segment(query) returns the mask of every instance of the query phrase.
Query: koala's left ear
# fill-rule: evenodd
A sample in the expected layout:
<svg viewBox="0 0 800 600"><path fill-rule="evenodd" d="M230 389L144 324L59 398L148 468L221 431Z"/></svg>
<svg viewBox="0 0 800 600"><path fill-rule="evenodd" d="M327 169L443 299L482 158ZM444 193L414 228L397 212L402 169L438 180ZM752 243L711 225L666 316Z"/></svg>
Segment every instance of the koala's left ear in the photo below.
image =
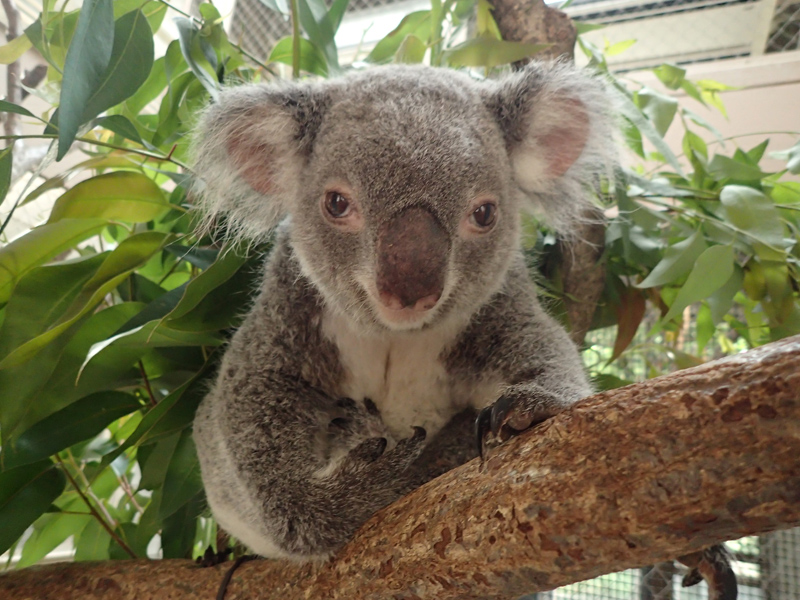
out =
<svg viewBox="0 0 800 600"><path fill-rule="evenodd" d="M568 230L581 211L581 205L588 202L583 186L599 173L608 172L616 157L614 138L614 120L604 84L597 77L566 63L534 63L498 81L489 83L489 89L484 92L485 103L497 121L504 135L516 183L529 199L544 212L555 227Z"/></svg>

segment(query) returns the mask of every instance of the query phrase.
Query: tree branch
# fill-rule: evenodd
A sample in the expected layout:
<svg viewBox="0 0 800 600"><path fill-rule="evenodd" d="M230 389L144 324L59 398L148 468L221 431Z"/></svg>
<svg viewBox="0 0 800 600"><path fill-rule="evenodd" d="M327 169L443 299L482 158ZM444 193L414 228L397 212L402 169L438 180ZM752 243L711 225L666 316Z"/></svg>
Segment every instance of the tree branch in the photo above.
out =
<svg viewBox="0 0 800 600"><path fill-rule="evenodd" d="M750 352L594 396L493 451L484 464L474 460L425 485L374 516L333 561L320 565L300 565L283 561L253 561L234 574L227 598L295 599L446 600L510 599L623 569L657 563L730 539L800 525L800 336L796 336ZM119 599L212 598L226 567L199 569L188 561L122 561L52 565L0 575L0 597L8 600L85 598L89 595Z"/></svg>

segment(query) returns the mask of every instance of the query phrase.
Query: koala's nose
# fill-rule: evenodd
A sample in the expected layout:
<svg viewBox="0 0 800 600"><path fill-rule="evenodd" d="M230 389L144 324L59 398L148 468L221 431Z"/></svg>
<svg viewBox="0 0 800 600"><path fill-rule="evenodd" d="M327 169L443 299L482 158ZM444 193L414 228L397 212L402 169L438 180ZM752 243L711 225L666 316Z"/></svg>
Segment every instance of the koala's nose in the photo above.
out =
<svg viewBox="0 0 800 600"><path fill-rule="evenodd" d="M444 284L450 244L447 234L432 214L423 208L408 208L383 225L378 235L377 254L377 286L381 303L388 308L396 310L410 307L417 311L431 310L440 299Z"/></svg>

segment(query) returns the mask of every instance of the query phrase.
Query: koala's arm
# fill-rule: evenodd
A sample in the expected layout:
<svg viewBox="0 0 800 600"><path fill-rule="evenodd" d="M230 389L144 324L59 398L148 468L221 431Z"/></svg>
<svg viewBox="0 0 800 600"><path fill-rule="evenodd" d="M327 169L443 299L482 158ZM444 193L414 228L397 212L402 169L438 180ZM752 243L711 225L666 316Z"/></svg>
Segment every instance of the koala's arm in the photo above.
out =
<svg viewBox="0 0 800 600"><path fill-rule="evenodd" d="M246 321L234 337L222 363L217 382L198 410L193 429L209 503L221 526L259 554L270 557L309 558L324 557L345 543L368 517L400 496L406 469L422 449L424 433L420 430L387 451L380 418L371 404L338 398L325 392L340 375L335 350L318 334L319 302L312 289L301 277L285 242L273 251L264 288Z"/></svg>
<svg viewBox="0 0 800 600"><path fill-rule="evenodd" d="M539 303L534 286L523 259L520 255L510 269L501 291L477 313L447 359L449 370L466 378L476 378L497 383L498 397L479 418L486 421L478 428L489 429L496 433L506 425L512 430L523 430L560 412L578 400L591 394L593 390L585 372L577 349L562 326L546 313ZM487 406L473 406L479 410Z"/></svg>

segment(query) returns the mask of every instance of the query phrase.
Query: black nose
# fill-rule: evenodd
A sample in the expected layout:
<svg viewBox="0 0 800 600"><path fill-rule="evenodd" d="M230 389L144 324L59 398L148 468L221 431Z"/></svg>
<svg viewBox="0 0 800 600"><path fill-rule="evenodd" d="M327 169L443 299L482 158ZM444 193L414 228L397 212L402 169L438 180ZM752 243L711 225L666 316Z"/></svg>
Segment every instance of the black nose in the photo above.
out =
<svg viewBox="0 0 800 600"><path fill-rule="evenodd" d="M384 224L379 233L377 249L378 262L377 269L377 286L382 304L392 309L412 308L419 311L432 309L441 297L445 278L450 243L447 234L430 212L421 208L408 208Z"/></svg>

